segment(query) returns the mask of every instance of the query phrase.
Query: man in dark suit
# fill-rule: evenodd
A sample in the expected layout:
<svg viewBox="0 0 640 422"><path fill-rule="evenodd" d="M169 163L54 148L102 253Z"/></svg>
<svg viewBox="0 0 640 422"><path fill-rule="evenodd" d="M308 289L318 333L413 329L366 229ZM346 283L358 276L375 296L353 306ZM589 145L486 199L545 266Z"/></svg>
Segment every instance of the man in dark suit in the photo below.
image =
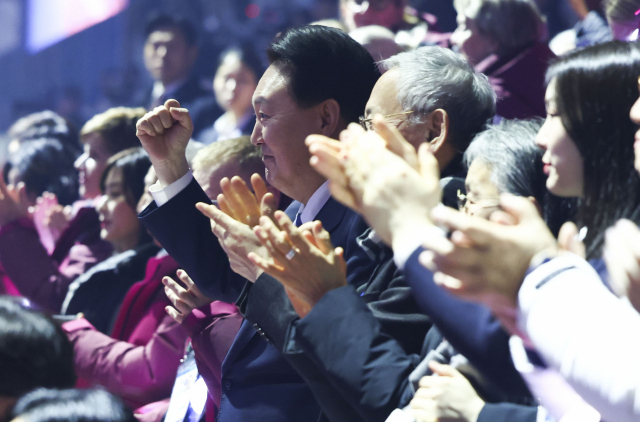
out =
<svg viewBox="0 0 640 422"><path fill-rule="evenodd" d="M348 123L357 120L379 75L371 56L358 44L341 31L319 26L309 26L285 31L272 44L268 52L272 64L261 79L253 99L257 120L251 140L262 148L267 181L284 193L296 200L289 209L292 216L297 215L302 222L321 219L338 244L343 247L350 267L363 269L359 279L368 279L367 265L355 265L368 257L357 247L356 238L367 228L362 219L330 197L325 179L309 167L309 151L303 143L307 135L314 133L336 138ZM235 301L242 285L231 270L228 258L210 230L209 219L200 214L193 205L198 202L210 203L200 188L193 180L183 153L193 127L189 114L177 101L170 100L146 115L138 124L138 134L157 172L160 186L152 190L156 202L140 214L142 221L206 294L217 300ZM223 364L222 396L219 421L317 421L320 409L309 387L256 326L245 320ZM227 218L218 211L216 231L232 243L248 252L261 253L260 244L250 227ZM251 266L238 266L232 261L235 270L251 281L266 277ZM291 307L286 295L276 294L282 305ZM250 291L252 284L248 283L244 291Z"/></svg>
<svg viewBox="0 0 640 422"><path fill-rule="evenodd" d="M152 86L145 90L138 99L139 105L149 109L162 105L168 99L175 99L185 108L190 110L196 132L212 124L223 112L215 104L212 91L203 87L200 80L192 71L198 55L198 39L196 30L188 20L157 13L150 18L145 28L146 39L143 52L144 62L146 68L154 82Z"/></svg>

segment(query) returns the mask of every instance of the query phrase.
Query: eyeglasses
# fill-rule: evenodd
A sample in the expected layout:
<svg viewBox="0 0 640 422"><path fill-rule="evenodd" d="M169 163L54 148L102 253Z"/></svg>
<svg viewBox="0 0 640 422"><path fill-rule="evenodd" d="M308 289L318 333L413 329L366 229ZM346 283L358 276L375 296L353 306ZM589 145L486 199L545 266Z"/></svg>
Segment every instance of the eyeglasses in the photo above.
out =
<svg viewBox="0 0 640 422"><path fill-rule="evenodd" d="M364 116L360 116L359 119L359 123L363 128L364 129L368 131L373 129L372 126L372 122L373 118L365 118ZM391 114L383 116L384 120L385 119L392 117L410 114L414 112L414 111L410 110L412 111L407 111L399 113Z"/></svg>
<svg viewBox="0 0 640 422"><path fill-rule="evenodd" d="M492 196L490 197L484 197L478 198L477 202L471 204L481 209L496 208L500 207L499 197ZM463 211L468 212L469 200L469 195L464 194L459 190L457 192L458 205L458 209ZM485 201L485 203L479 203L479 201Z"/></svg>

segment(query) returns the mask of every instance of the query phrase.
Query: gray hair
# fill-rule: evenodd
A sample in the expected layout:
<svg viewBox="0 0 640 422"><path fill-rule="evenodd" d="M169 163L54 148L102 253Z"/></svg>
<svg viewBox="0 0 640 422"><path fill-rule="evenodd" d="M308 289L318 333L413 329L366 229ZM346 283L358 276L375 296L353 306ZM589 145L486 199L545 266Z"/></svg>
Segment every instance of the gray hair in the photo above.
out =
<svg viewBox="0 0 640 422"><path fill-rule="evenodd" d="M542 151L535 143L535 137L541 126L543 120L508 120L504 119L498 124L489 126L486 130L478 134L471 143L464 155L465 166L469 167L474 160L480 160L491 168L492 173L491 180L500 192L506 192L525 197L534 196L540 204L546 191L546 178L543 172L542 157Z"/></svg>
<svg viewBox="0 0 640 422"><path fill-rule="evenodd" d="M473 20L481 34L490 38L498 44L498 55L505 54L541 40L546 34L545 22L533 0L478 0L475 16L468 16Z"/></svg>
<svg viewBox="0 0 640 422"><path fill-rule="evenodd" d="M464 57L445 48L434 46L429 46L398 54L380 63L384 69L398 68L400 73L397 85L399 102L406 111L413 110L412 118L419 120L436 109L444 109L449 117L449 129L451 142L459 152L465 151L474 135L482 130L490 118L494 117L496 96L486 76L474 70Z"/></svg>

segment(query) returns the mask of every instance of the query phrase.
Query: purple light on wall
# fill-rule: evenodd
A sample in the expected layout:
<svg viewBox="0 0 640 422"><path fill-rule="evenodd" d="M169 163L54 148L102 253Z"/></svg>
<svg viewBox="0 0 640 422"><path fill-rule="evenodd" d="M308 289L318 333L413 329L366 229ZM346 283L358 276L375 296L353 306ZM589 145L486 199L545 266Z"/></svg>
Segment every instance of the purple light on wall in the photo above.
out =
<svg viewBox="0 0 640 422"><path fill-rule="evenodd" d="M114 16L124 10L129 4L129 0L28 0L27 21L27 33L26 48L31 54L36 53L70 36L82 31L107 19Z"/></svg>

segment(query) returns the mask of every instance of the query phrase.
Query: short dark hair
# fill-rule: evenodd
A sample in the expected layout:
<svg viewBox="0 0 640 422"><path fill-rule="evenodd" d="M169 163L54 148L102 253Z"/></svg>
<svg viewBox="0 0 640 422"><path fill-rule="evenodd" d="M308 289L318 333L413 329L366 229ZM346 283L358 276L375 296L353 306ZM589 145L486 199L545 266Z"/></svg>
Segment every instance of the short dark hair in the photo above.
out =
<svg viewBox="0 0 640 422"><path fill-rule="evenodd" d="M154 12L149 17L145 26L145 38L148 38L150 34L158 30L166 28L177 29L182 33L186 42L190 46L195 46L198 42L198 34L192 22L183 17L175 17L164 13Z"/></svg>
<svg viewBox="0 0 640 422"><path fill-rule="evenodd" d="M372 90L380 74L373 59L366 49L344 32L334 28L314 25L288 29L277 36L267 50L268 61L274 65L282 66L288 74L290 94L300 107L311 107L329 99L335 99L340 106L341 116L348 122L356 122L363 112Z"/></svg>
<svg viewBox="0 0 640 422"><path fill-rule="evenodd" d="M135 422L136 420L131 410L127 408L119 398L103 390L97 389L71 389L63 390L39 389L24 396L18 401L13 411L13 418L19 417L29 422L57 422L61 421L74 422Z"/></svg>
<svg viewBox="0 0 640 422"><path fill-rule="evenodd" d="M634 137L637 127L629 118L630 109L638 98L638 76L640 72L640 46L636 43L611 41L573 52L561 57L550 66L546 74L547 83L555 79L555 101L564 127L582 156L584 169L584 182L583 195L578 202L578 224L588 227L585 243L588 258L599 258L604 241L604 231L619 219L628 218L640 224L640 177L634 167Z"/></svg>
<svg viewBox="0 0 640 422"><path fill-rule="evenodd" d="M0 396L13 397L18 397L37 388L72 388L76 382L73 347L63 330L49 318L42 314L26 307L27 301L14 297L0 296L0 375Z"/></svg>
<svg viewBox="0 0 640 422"><path fill-rule="evenodd" d="M139 107L135 108L123 107L114 107L94 116L84 124L80 132L80 139L82 143L86 143L86 138L89 134L98 133L102 138L104 145L108 152L112 155L125 149L134 147L141 146L140 142L136 134L136 125L138 120L143 117L146 112L145 108Z"/></svg>
<svg viewBox="0 0 640 422"><path fill-rule="evenodd" d="M44 137L58 139L65 147L70 149L77 157L81 152L78 129L70 122L58 114L49 110L39 112L30 114L17 120L8 130L8 135L12 140L16 139L19 143Z"/></svg>
<svg viewBox="0 0 640 422"><path fill-rule="evenodd" d="M60 205L69 205L78 199L79 184L77 171L74 166L75 154L63 145L59 140L50 138L43 138L23 142L4 168L5 181L11 169L16 169L22 182L24 182L27 192L37 197L41 196L45 191L56 194Z"/></svg>

